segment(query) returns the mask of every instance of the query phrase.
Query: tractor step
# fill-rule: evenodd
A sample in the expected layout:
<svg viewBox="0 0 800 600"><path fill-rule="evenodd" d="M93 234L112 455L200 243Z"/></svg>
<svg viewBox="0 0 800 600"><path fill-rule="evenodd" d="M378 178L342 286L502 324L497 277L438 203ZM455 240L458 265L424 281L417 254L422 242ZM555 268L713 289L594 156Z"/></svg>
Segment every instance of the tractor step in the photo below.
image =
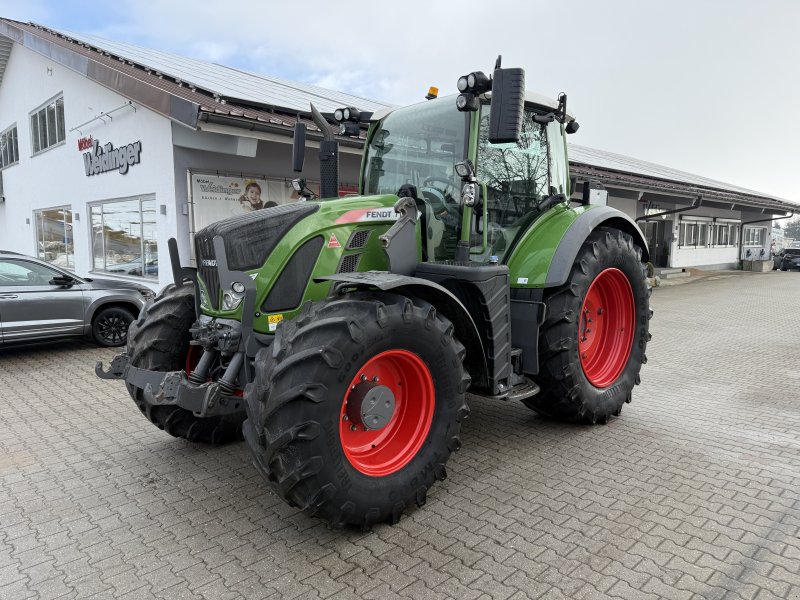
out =
<svg viewBox="0 0 800 600"><path fill-rule="evenodd" d="M494 396L488 396L491 398L501 400L523 400L531 397L539 393L540 389L538 385L528 378L524 378L524 381L512 387L505 393Z"/></svg>
<svg viewBox="0 0 800 600"><path fill-rule="evenodd" d="M508 400L523 400L533 396L540 392L540 388L536 383L526 377L523 382L518 384L510 389L508 393Z"/></svg>

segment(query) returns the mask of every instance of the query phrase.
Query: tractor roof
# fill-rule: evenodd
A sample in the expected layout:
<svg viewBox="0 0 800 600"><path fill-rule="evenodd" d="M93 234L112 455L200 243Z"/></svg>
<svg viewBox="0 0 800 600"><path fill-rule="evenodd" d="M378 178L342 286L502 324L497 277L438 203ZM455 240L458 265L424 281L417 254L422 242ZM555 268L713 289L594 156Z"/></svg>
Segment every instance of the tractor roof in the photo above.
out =
<svg viewBox="0 0 800 600"><path fill-rule="evenodd" d="M542 94L531 91L526 91L525 98L526 106L547 111L555 111L558 107L558 101ZM371 121L377 121L384 118L395 110L402 107L390 107L392 108L381 109L372 114ZM444 100L448 98L455 102L456 95L440 97L439 100ZM575 120L575 116L567 112L567 122ZM489 99L491 96L491 92L487 92L482 97Z"/></svg>

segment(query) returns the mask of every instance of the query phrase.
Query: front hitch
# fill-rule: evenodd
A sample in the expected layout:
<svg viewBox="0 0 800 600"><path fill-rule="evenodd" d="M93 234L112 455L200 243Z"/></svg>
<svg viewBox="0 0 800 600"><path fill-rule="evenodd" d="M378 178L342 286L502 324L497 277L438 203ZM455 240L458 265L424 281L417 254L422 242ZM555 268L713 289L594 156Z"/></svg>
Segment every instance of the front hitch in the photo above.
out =
<svg viewBox="0 0 800 600"><path fill-rule="evenodd" d="M108 371L104 371L102 361L96 362L95 373L102 379L111 379L124 380L127 385L141 389L145 400L151 406L176 406L192 412L196 416L203 418L220 415L241 412L241 398L231 395L229 387L223 382L205 382L200 385L192 384L184 371L161 372L138 368L130 364L128 354L122 353L114 358Z"/></svg>

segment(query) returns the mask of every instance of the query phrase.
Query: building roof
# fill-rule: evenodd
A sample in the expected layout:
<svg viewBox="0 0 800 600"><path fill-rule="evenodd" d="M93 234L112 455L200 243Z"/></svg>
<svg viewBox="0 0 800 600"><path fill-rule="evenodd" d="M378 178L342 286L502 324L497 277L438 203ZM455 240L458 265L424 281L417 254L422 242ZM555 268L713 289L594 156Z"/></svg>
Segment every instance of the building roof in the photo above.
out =
<svg viewBox="0 0 800 600"><path fill-rule="evenodd" d="M181 78L192 72L191 64L200 70L213 69L219 77L224 70L243 75L239 71L188 59L176 71L180 76L140 63L128 56L117 54L61 32L32 23L26 23L0 18L0 42L17 43L54 61L176 122L196 129L201 122L220 123L246 129L288 134L297 121L298 113L312 135L319 130L310 119L308 103L300 110L300 91L293 96L293 107L270 105L279 93L256 102L225 95L226 90L221 87L212 90ZM330 90L332 99L325 106L339 106L338 99L354 100L358 97ZM309 86L305 97L319 107L323 103L316 98L324 88ZM248 80L263 86L268 79L250 74ZM358 140L342 138L345 144L358 145ZM304 84L294 84L298 89ZM385 105L372 101L373 105Z"/></svg>
<svg viewBox="0 0 800 600"><path fill-rule="evenodd" d="M125 59L160 74L166 74L189 85L209 92L212 96L259 106L271 107L303 112L308 112L311 101L321 112L331 112L340 107L353 106L363 111L375 111L393 105L317 86L254 73L123 42L113 41L97 36L58 29L53 31L71 40L75 40L96 49Z"/></svg>
<svg viewBox="0 0 800 600"><path fill-rule="evenodd" d="M569 143L570 172L583 178L597 179L607 184L636 188L694 198L701 197L705 200L725 204L738 204L782 212L796 211L800 209L800 204L756 191L665 166L627 156Z"/></svg>

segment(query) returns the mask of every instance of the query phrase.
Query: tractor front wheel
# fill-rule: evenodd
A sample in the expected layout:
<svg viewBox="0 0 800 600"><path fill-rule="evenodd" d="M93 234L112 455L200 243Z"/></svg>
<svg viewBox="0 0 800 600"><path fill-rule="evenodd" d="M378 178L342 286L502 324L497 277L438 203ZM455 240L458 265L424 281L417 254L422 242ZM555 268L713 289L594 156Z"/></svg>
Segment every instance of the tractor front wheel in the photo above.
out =
<svg viewBox="0 0 800 600"><path fill-rule="evenodd" d="M127 352L131 366L162 372L182 370L189 372L196 364L198 356L190 350L190 329L195 319L194 285L189 282L179 286L172 284L164 288L152 304L146 306L128 330ZM191 411L172 405L150 405L140 389L128 384L128 391L141 412L155 425L173 436L200 443L221 444L241 439L241 425L245 417L244 406L239 413L203 418L195 416Z"/></svg>
<svg viewBox="0 0 800 600"><path fill-rule="evenodd" d="M451 453L460 447L460 424L468 413L464 395L470 380L463 366L465 349L454 336L453 325L427 303L395 294L358 292L338 299L306 304L298 317L279 326L272 347L259 350L255 362L256 380L245 392L248 416L243 430L257 466L276 493L289 503L336 526L355 525L365 530L380 522L396 522L410 504L422 505L433 482L446 478L445 465Z"/></svg>
<svg viewBox="0 0 800 600"><path fill-rule="evenodd" d="M640 381L639 376L649 338L649 323L652 313L649 306L650 289L646 279L646 267L641 261L640 249L634 245L631 236L620 231L602 228L591 233L582 246L574 262L569 279L564 285L545 293L546 318L540 329L539 345L540 371L537 380L541 389L540 394L524 401L527 406L542 414L563 420L590 423L607 422L611 416L619 415L623 404L631 401L632 388Z"/></svg>

